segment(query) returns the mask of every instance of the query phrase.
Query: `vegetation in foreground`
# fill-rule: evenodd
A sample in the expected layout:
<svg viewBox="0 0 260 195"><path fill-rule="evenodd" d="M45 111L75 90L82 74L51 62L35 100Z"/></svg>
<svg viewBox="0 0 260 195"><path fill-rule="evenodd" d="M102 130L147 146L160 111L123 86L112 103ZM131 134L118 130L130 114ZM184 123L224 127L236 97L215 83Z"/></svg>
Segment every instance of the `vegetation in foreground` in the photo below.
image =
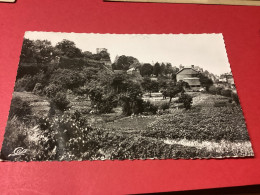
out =
<svg viewBox="0 0 260 195"><path fill-rule="evenodd" d="M21 122L17 116L12 117L8 122L6 130L6 137L3 144L2 155L9 154L17 147L23 147L27 149L27 154L17 157L9 157L8 160L24 160L28 161L57 160L101 160L108 159L112 160L133 159L141 159L198 158L252 156L253 152L251 146L240 107L230 104L226 100L227 106L215 104L219 101L223 102L223 97L205 94L201 95L209 101L195 101L194 107L189 110L172 108L172 113L160 115L141 115L126 117L106 123L98 123L91 126L85 118L79 115L67 113L57 117L36 119L29 122ZM196 96L198 100L201 96ZM206 141L208 145L204 145ZM208 147L211 145L215 147Z"/></svg>

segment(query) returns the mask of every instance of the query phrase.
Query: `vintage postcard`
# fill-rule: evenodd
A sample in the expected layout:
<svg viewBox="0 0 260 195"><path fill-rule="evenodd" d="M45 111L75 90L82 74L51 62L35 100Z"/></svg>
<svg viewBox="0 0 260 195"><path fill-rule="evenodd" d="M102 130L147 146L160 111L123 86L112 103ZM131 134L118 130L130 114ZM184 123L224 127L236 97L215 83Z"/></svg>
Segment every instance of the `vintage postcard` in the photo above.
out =
<svg viewBox="0 0 260 195"><path fill-rule="evenodd" d="M24 37L13 95L1 153L1 159L9 161L58 161L150 159L191 159L239 157L250 157L254 155L229 63L222 34L99 34L44 32L26 32Z"/></svg>

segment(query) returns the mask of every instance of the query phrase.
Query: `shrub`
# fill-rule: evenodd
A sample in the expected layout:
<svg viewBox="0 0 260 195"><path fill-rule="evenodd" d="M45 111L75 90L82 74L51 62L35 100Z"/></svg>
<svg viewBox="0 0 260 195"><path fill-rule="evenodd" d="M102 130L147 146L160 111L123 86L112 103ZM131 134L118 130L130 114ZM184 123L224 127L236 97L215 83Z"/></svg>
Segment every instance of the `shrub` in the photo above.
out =
<svg viewBox="0 0 260 195"><path fill-rule="evenodd" d="M17 91L31 91L33 90L35 85L37 82L35 78L29 75L25 75L25 76L17 80L15 84L14 90Z"/></svg>
<svg viewBox="0 0 260 195"><path fill-rule="evenodd" d="M37 95L42 95L43 94L43 90L44 86L40 83L36 83L36 84L33 90L33 93Z"/></svg>
<svg viewBox="0 0 260 195"><path fill-rule="evenodd" d="M208 92L212 94L217 94L217 88L214 86L210 86Z"/></svg>
<svg viewBox="0 0 260 195"><path fill-rule="evenodd" d="M221 95L221 91L224 89L221 87L216 87L216 94Z"/></svg>
<svg viewBox="0 0 260 195"><path fill-rule="evenodd" d="M62 92L58 92L55 96L55 97L52 98L52 101L56 106L59 110L64 111L67 109L69 104L70 104L69 100L67 100L66 93Z"/></svg>
<svg viewBox="0 0 260 195"><path fill-rule="evenodd" d="M86 86L83 86L73 89L74 94L82 96L88 93L88 88Z"/></svg>
<svg viewBox="0 0 260 195"><path fill-rule="evenodd" d="M149 113L156 114L158 109L158 106L157 106L153 104L148 101L147 102L143 102L143 111Z"/></svg>
<svg viewBox="0 0 260 195"><path fill-rule="evenodd" d="M137 98L133 103L132 109L132 113L137 114L144 112L145 108L144 103L145 103L141 98Z"/></svg>
<svg viewBox="0 0 260 195"><path fill-rule="evenodd" d="M19 63L17 74L17 79L19 79L27 75L35 75L39 72L41 67L39 66L37 65L39 64L33 63Z"/></svg>
<svg viewBox="0 0 260 195"><path fill-rule="evenodd" d="M63 89L71 89L71 90L81 86L85 83L85 79L86 80L81 72L76 70L60 69L56 69L51 76L50 81L52 83L57 85L61 85Z"/></svg>
<svg viewBox="0 0 260 195"><path fill-rule="evenodd" d="M163 103L160 107L163 111L167 109L169 109L170 105L169 103Z"/></svg>
<svg viewBox="0 0 260 195"><path fill-rule="evenodd" d="M58 94L56 93L62 91L62 87L60 85L56 85L52 83L51 84L44 88L44 93L47 97L52 98L56 96L54 95Z"/></svg>
<svg viewBox="0 0 260 195"><path fill-rule="evenodd" d="M10 109L9 114L9 118L13 118L12 117L16 116L21 119L26 117L31 114L31 108L28 102L24 101L19 97L14 97L12 100Z"/></svg>
<svg viewBox="0 0 260 195"><path fill-rule="evenodd" d="M225 101L218 101L220 102L215 102L214 105L214 107L223 107L227 106L227 102Z"/></svg>
<svg viewBox="0 0 260 195"><path fill-rule="evenodd" d="M233 99L234 103L235 101L238 106L240 104L238 94L233 92L231 94L232 101Z"/></svg>
<svg viewBox="0 0 260 195"><path fill-rule="evenodd" d="M45 75L42 71L37 74L32 76L33 75L26 75L21 78L18 79L18 76L16 81L14 90L17 91L29 91L29 92L33 91L34 88L37 83L41 83L43 85L47 82L45 76Z"/></svg>
<svg viewBox="0 0 260 195"><path fill-rule="evenodd" d="M221 95L227 97L231 97L231 95L232 91L229 89L222 89L221 91Z"/></svg>
<svg viewBox="0 0 260 195"><path fill-rule="evenodd" d="M178 101L181 103L183 103L184 106L186 110L190 109L192 104L192 96L188 95L189 94L182 93L181 96L180 96Z"/></svg>
<svg viewBox="0 0 260 195"><path fill-rule="evenodd" d="M121 102L123 114L128 116L132 114L132 112L130 102L130 98L126 96L124 96L120 98L121 101L119 102Z"/></svg>
<svg viewBox="0 0 260 195"><path fill-rule="evenodd" d="M112 94L111 94L104 96L104 94L100 102L97 102L97 107L99 111L99 113L110 113L114 107L116 107L118 102L117 101L115 98L116 97Z"/></svg>

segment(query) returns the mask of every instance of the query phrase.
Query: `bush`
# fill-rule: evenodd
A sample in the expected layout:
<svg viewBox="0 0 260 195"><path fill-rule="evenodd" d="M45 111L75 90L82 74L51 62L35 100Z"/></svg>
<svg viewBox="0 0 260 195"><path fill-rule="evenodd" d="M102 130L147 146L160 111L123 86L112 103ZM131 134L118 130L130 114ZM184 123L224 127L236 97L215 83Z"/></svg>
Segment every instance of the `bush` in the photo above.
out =
<svg viewBox="0 0 260 195"><path fill-rule="evenodd" d="M181 103L183 103L184 106L186 110L190 109L192 104L192 96L188 95L189 94L182 93L181 96L180 96L178 101Z"/></svg>
<svg viewBox="0 0 260 195"><path fill-rule="evenodd" d="M70 89L72 90L81 86L85 83L86 79L85 79L83 74L79 71L75 70L61 69L56 69L51 76L50 81L51 83L62 86L62 88L66 89Z"/></svg>
<svg viewBox="0 0 260 195"><path fill-rule="evenodd" d="M42 95L43 94L43 90L44 86L40 83L36 83L36 84L33 90L33 93L37 95Z"/></svg>
<svg viewBox="0 0 260 195"><path fill-rule="evenodd" d="M52 82L51 84L44 88L44 93L47 97L52 98L56 96L57 92L61 92L62 90L62 86L53 84Z"/></svg>
<svg viewBox="0 0 260 195"><path fill-rule="evenodd" d="M86 86L83 86L73 89L73 93L77 95L82 96L88 93L88 88Z"/></svg>
<svg viewBox="0 0 260 195"><path fill-rule="evenodd" d="M33 91L34 88L37 83L41 83L42 85L46 83L47 82L45 76L45 75L42 71L37 74L32 76L33 75L26 75L21 78L18 79L18 76L16 81L14 90L17 91L29 91L29 92Z"/></svg>
<svg viewBox="0 0 260 195"><path fill-rule="evenodd" d="M139 114L143 112L144 112L145 109L144 102L141 98L137 98L133 103L132 108L132 113L135 114Z"/></svg>
<svg viewBox="0 0 260 195"><path fill-rule="evenodd" d="M143 111L149 113L156 114L158 109L158 106L157 106L153 104L148 101L147 102L143 102Z"/></svg>
<svg viewBox="0 0 260 195"><path fill-rule="evenodd" d="M37 82L35 78L29 75L25 75L25 76L17 80L15 84L14 90L19 92L20 91L32 91L34 89L35 85Z"/></svg>
<svg viewBox="0 0 260 195"><path fill-rule="evenodd" d="M69 107L67 106L71 103L67 100L66 93L62 92L58 92L55 96L55 97L52 98L52 101L56 106L59 110L64 111Z"/></svg>
<svg viewBox="0 0 260 195"><path fill-rule="evenodd" d="M216 94L221 95L221 91L224 89L221 87L216 87Z"/></svg>
<svg viewBox="0 0 260 195"><path fill-rule="evenodd" d="M101 101L97 103L97 106L99 113L110 113L114 107L116 107L118 102L117 101L114 96L116 95L110 94L106 96L103 96L101 100Z"/></svg>
<svg viewBox="0 0 260 195"><path fill-rule="evenodd" d="M11 118L15 116L16 116L21 119L26 117L27 116L31 114L31 108L28 102L24 101L19 97L14 97L12 100L10 109L9 114L9 118Z"/></svg>
<svg viewBox="0 0 260 195"><path fill-rule="evenodd" d="M238 106L240 104L238 94L233 92L231 94L232 101L233 99L234 103L235 101Z"/></svg>
<svg viewBox="0 0 260 195"><path fill-rule="evenodd" d="M214 105L214 107L226 107L227 106L227 102L225 101L218 101L220 102L215 102Z"/></svg>
<svg viewBox="0 0 260 195"><path fill-rule="evenodd" d="M215 95L217 94L217 88L214 86L210 86L208 92Z"/></svg>
<svg viewBox="0 0 260 195"><path fill-rule="evenodd" d="M232 91L229 89L222 89L221 91L221 95L227 97L231 97L231 95Z"/></svg>
<svg viewBox="0 0 260 195"><path fill-rule="evenodd" d="M35 75L39 72L40 72L41 67L38 64L34 63L19 63L17 74L17 79L19 79L27 75Z"/></svg>
<svg viewBox="0 0 260 195"><path fill-rule="evenodd" d="M169 109L170 105L169 103L163 103L160 107L160 109L164 110L163 111L167 109Z"/></svg>

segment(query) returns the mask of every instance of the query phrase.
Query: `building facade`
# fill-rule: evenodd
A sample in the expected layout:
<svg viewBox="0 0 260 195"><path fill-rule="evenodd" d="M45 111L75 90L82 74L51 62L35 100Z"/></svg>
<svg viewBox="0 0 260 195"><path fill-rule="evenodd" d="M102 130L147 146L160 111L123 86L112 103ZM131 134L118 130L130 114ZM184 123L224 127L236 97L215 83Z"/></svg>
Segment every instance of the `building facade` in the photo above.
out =
<svg viewBox="0 0 260 195"><path fill-rule="evenodd" d="M199 90L201 87L201 85L199 77L199 71L195 70L193 66L192 66L188 68L183 68L179 71L177 72L176 77L177 82L182 80L183 81L187 82L190 86L192 90Z"/></svg>

